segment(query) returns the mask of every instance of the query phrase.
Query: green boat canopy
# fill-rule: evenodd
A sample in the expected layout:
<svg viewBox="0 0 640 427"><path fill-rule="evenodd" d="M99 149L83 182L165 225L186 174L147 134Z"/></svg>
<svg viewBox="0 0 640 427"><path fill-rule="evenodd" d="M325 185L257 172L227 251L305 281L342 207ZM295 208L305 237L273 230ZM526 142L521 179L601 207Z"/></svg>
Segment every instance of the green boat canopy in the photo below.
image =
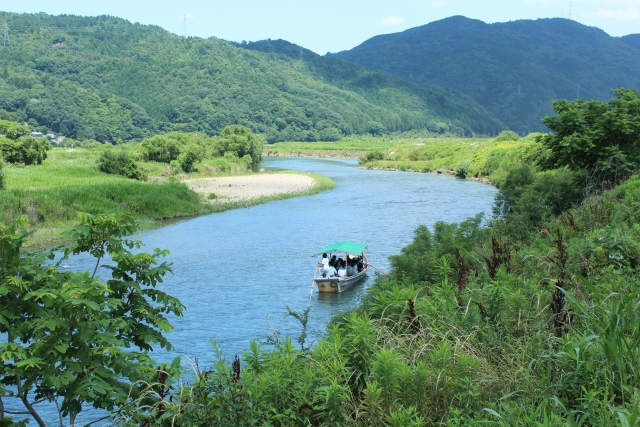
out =
<svg viewBox="0 0 640 427"><path fill-rule="evenodd" d="M318 253L312 256L317 256L323 253L334 252L342 252L351 255L359 256L366 248L367 250L367 245L362 244L353 242L345 242L341 242L327 246Z"/></svg>

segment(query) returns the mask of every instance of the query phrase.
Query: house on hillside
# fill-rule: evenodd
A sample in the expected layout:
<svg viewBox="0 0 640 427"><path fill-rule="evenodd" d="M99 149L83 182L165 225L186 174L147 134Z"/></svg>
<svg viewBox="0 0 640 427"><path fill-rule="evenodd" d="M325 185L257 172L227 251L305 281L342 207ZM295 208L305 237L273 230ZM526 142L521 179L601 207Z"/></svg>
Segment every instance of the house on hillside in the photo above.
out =
<svg viewBox="0 0 640 427"><path fill-rule="evenodd" d="M30 136L34 138L40 138L44 137L44 134L40 132L34 131L30 133Z"/></svg>

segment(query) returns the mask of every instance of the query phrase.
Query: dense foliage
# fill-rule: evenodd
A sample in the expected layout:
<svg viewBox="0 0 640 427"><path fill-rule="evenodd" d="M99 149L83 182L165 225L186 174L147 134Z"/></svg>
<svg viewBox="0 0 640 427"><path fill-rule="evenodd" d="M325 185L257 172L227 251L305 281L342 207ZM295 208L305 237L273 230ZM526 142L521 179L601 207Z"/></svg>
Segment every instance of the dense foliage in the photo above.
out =
<svg viewBox="0 0 640 427"><path fill-rule="evenodd" d="M504 426L640 426L640 226L640 175L634 175L611 191L583 199L587 193L576 187L576 171L565 167L537 173L537 163L550 160L538 134L515 142L511 136L493 144L522 144L518 162L501 182L496 204L497 216L487 228L482 213L459 224L437 223L431 230L424 226L417 227L413 242L391 258L392 270L387 277L378 277L359 307L334 319L325 338L310 350L305 344L307 313L291 313L302 324L298 350L289 338L275 337L269 349L252 342L250 351L231 363L221 357L210 371L196 370L193 383L176 390L170 401L159 397L153 407L146 406L124 413L123 424L169 425L171 419L182 425L367 426L459 426L477 424ZM640 116L638 111L609 116L609 108L582 127L585 134L593 133L606 116L614 129ZM576 133L563 137L555 134L556 141L566 147ZM635 95L634 91L621 91L618 95ZM564 120L562 111L556 119Z"/></svg>
<svg viewBox="0 0 640 427"><path fill-rule="evenodd" d="M577 100L573 102L565 101L554 101L553 108L558 115L546 117L542 121L554 132L543 136L541 140L549 152L543 163L546 168L551 169L565 166L575 171L582 172L585 178L597 185L601 183L615 183L637 170L640 166L640 92L636 89L618 89L614 91L615 97L607 102Z"/></svg>
<svg viewBox="0 0 640 427"><path fill-rule="evenodd" d="M167 317L181 314L184 308L178 300L155 288L172 269L164 262L159 262L168 252L157 249L152 253L139 252L140 242L129 240L136 227L133 215L126 213L103 215L79 214L79 224L66 233L74 240L62 260L71 255L85 254L94 258L96 263L93 271L77 272L64 271L50 262L55 256L54 252L29 253L21 249L27 233L27 217L22 216L7 224L0 223L0 331L3 335L0 355L0 402L9 396L17 397L39 426L51 425L52 420L45 420L38 412L37 401L57 402L60 418L69 416L69 425L73 425L76 415L88 406L112 411L122 407L143 388L138 381L149 382L157 377L157 367L147 354L153 345L172 348L164 335L172 329ZM98 267L106 256L110 261L106 268L110 274L103 273L100 279L96 277ZM10 423L0 412L0 424Z"/></svg>
<svg viewBox="0 0 640 427"><path fill-rule="evenodd" d="M128 152L122 149L109 149L104 151L103 151L97 161L97 165L99 170L106 173L122 175L128 178L144 181L148 178L140 169Z"/></svg>
<svg viewBox="0 0 640 427"><path fill-rule="evenodd" d="M372 120L367 123L363 133L378 135L393 130L394 132L423 130L432 135L446 134L469 135L473 132L481 134L493 134L504 126L493 118L488 118L485 110L479 108L472 98L450 88L431 85L420 84L368 69L364 69L345 61L330 57L324 57L284 40L263 40L237 45L247 49L280 54L285 57L299 59L303 62L308 72L315 78L343 89L361 94L371 101L376 100L384 104L393 100L402 101L404 105L414 108L424 108L436 114L425 123L417 114L413 119L415 126L402 129L397 125L389 126L389 122ZM323 131L321 140L326 141L337 140L338 134L333 136L327 131ZM445 117L453 119L453 123L443 119L438 117ZM407 98L405 94L412 94L411 99Z"/></svg>
<svg viewBox="0 0 640 427"><path fill-rule="evenodd" d="M640 233L635 219L640 215L640 177L635 176L615 190L591 199L553 219L548 217L541 228L530 227L523 239L499 223L484 228L482 215L457 224L437 223L433 230L420 226L413 242L392 259L393 270L387 278L379 277L359 308L336 318L324 339L309 351L303 341L298 349L289 338L279 339L275 347L265 348L253 343L249 352L234 361L221 359L208 371L197 371L192 384L174 390L172 402L156 400L155 409L147 407L123 415L123 423L138 424L143 419L152 425L169 425L172 419L180 425L367 426L460 426L478 423L499 426L640 425L640 328L640 281Z"/></svg>
<svg viewBox="0 0 640 427"><path fill-rule="evenodd" d="M48 140L44 138L34 138L30 136L24 136L28 133L28 129L16 123L4 120L0 120L0 138L0 158L4 158L6 162L25 165L40 164L47 158L47 151L52 148Z"/></svg>
<svg viewBox="0 0 640 427"><path fill-rule="evenodd" d="M633 38L623 40L610 36L600 29L585 26L575 21L564 19L521 20L491 24L456 16L394 34L380 35L372 38L352 50L334 54L339 58L415 81L435 84L458 90L471 96L517 133L546 130L539 119L551 113L551 100L578 98L608 100L612 89L620 87L640 87L640 51L624 42L632 42Z"/></svg>
<svg viewBox="0 0 640 427"><path fill-rule="evenodd" d="M0 13L0 19L10 27L11 46L2 47L0 58L0 118L29 123L29 128L52 132L81 140L92 139L102 142L138 140L157 134L175 131L217 134L226 126L240 124L266 136L269 142L288 140L310 141L340 139L342 135L402 131L431 127L438 132L481 133L498 132L504 126L471 99L449 90L411 83L372 71L365 71L339 60L318 57L312 61L302 60L278 53L249 50L219 39L181 38L157 27L132 24L124 20L106 16L91 18L29 14Z"/></svg>

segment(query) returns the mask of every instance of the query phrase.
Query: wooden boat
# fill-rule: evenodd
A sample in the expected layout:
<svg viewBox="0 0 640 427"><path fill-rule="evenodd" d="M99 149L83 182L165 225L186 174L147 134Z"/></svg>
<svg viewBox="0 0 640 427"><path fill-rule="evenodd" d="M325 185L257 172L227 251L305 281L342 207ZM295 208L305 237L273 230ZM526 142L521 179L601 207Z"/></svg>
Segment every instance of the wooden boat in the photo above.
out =
<svg viewBox="0 0 640 427"><path fill-rule="evenodd" d="M316 273L314 276L314 282L318 287L319 292L328 293L337 293L345 291L365 278L369 267L368 261L363 251L368 247L362 244L351 242L341 242L328 246L322 249L318 254L312 256L319 256L326 252L331 259L331 254L336 252L345 254L345 257L354 257L361 258L363 263L363 267L357 274L343 277L334 276L326 277L322 277L322 269L319 264L316 268Z"/></svg>

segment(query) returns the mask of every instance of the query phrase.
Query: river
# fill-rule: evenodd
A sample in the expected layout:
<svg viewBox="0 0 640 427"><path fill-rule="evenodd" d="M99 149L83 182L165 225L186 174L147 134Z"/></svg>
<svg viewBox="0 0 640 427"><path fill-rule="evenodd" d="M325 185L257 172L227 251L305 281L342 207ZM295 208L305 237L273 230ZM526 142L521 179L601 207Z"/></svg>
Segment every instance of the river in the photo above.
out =
<svg viewBox="0 0 640 427"><path fill-rule="evenodd" d="M267 169L287 169L317 173L335 179L336 187L320 194L271 202L250 208L217 213L177 222L139 235L148 251L158 248L171 250L166 260L173 263L174 275L167 277L159 288L180 299L187 308L183 317L173 319L174 330L167 336L175 348L169 352L160 349L152 355L156 361L170 361L176 356L198 360L201 368L211 367L214 353L211 341L215 339L227 359L247 351L250 340L264 340L273 334L264 317L281 333L298 337L300 324L286 316L285 304L298 313L309 307L309 342L320 340L329 321L337 312L354 307L376 278L371 272L366 281L341 294L318 294L316 289L309 302L310 287L317 259L310 256L328 244L348 240L367 244L370 263L385 270L389 268L389 257L411 242L415 228L422 223L431 226L437 221L458 222L483 211L489 214L497 190L489 185L442 175L424 173L361 170L353 159L267 158L260 165ZM92 263L88 257L76 257L69 261L72 269L91 269ZM82 412L77 422L88 422L90 414Z"/></svg>

